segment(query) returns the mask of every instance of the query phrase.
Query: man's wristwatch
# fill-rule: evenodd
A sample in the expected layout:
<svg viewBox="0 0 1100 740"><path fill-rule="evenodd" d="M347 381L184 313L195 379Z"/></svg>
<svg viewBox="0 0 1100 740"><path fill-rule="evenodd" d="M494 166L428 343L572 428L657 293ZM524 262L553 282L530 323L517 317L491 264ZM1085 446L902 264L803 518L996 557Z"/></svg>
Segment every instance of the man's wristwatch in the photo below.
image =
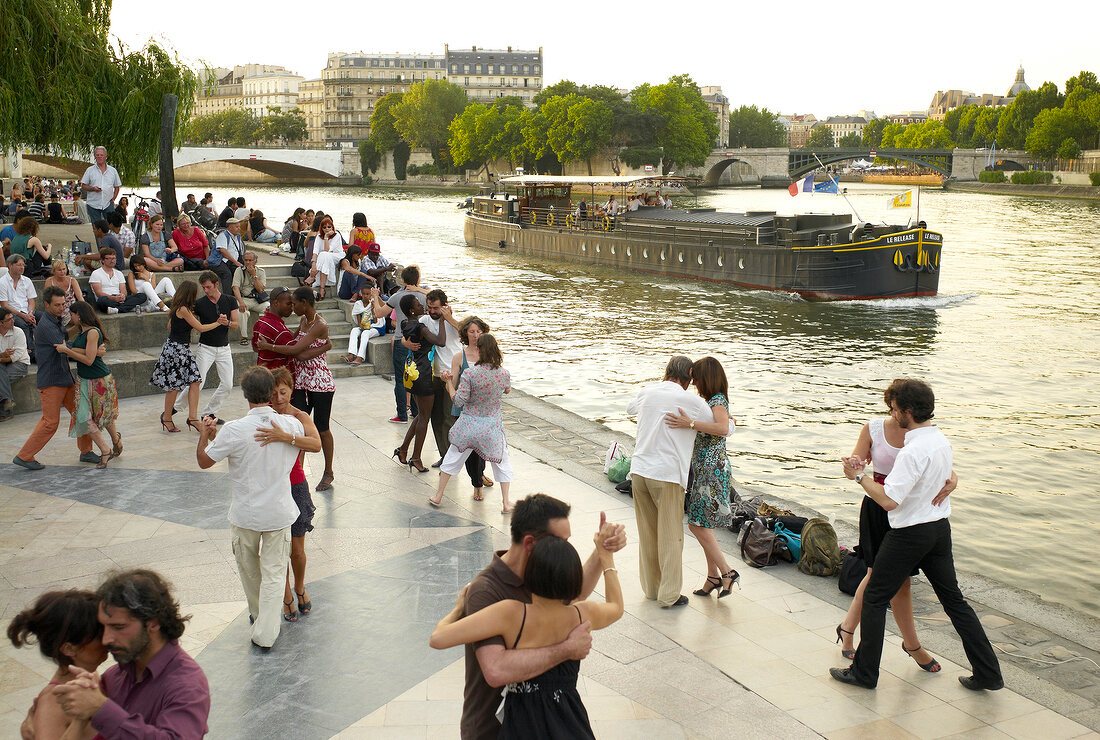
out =
<svg viewBox="0 0 1100 740"><path fill-rule="evenodd" d="M854 478L854 479L857 484L861 484L862 481L866 474L865 472L859 472Z"/></svg>
<svg viewBox="0 0 1100 740"><path fill-rule="evenodd" d="M695 424L696 424L695 420L691 420L689 424L689 428L693 430L695 429Z"/></svg>

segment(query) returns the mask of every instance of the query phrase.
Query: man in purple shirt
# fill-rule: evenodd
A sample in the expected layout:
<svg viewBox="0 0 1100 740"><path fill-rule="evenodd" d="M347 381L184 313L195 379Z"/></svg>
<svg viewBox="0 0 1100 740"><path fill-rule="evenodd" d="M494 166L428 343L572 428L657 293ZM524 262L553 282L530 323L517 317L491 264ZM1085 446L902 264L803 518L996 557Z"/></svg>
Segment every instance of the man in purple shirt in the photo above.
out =
<svg viewBox="0 0 1100 740"><path fill-rule="evenodd" d="M198 740L206 734L210 705L209 687L202 668L177 644L189 617L181 617L178 604L172 596L167 582L153 571L139 569L119 573L108 579L96 592L100 599L99 618L104 627L103 642L118 664L107 669L100 678L97 674L71 669L80 675L71 682L55 687L54 693L64 712L74 720L86 720L107 740L139 738L150 740Z"/></svg>

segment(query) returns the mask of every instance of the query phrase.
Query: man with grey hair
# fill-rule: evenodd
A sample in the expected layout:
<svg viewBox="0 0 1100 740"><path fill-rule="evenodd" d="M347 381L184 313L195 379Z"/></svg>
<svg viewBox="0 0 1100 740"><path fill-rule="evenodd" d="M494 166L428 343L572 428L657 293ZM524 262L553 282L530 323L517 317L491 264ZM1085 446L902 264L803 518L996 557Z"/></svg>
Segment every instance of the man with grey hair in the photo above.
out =
<svg viewBox="0 0 1100 740"><path fill-rule="evenodd" d="M87 194L87 208L90 222L96 222L115 209L115 201L121 189L121 179L116 169L106 163L107 159L107 149L102 146L96 146L94 152L95 163L87 168L81 179L80 186L82 191Z"/></svg>
<svg viewBox="0 0 1100 740"><path fill-rule="evenodd" d="M695 422L713 422L713 414L707 403L697 394L686 391L691 382L692 361L686 356L673 356L667 365L663 381L644 388L628 403L627 412L638 417L635 450L631 462L632 491L639 533L640 565L640 580L646 598L657 601L661 607L684 606L689 601L680 591L682 580L683 521L685 492L695 436ZM666 423L666 414L676 414L679 409L692 419L690 428L673 428Z"/></svg>
<svg viewBox="0 0 1100 740"><path fill-rule="evenodd" d="M260 648L271 648L280 633L282 597L291 548L290 526L298 519L299 510L292 496L289 476L301 447L309 443L303 425L293 416L278 414L269 404L275 388L274 377L268 368L257 366L246 371L241 380L241 387L250 408L246 417L226 423L219 433L216 417L204 416L196 453L199 468L208 469L223 459L228 459L229 475L233 483L233 497L228 516L231 526L232 545L252 622L251 641Z"/></svg>

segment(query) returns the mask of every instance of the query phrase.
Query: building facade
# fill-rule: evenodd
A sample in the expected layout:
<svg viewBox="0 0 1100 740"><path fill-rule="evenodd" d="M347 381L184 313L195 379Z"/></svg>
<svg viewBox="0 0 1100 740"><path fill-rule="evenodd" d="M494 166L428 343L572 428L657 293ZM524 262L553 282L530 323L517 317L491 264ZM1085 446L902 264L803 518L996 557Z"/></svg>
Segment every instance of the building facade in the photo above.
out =
<svg viewBox="0 0 1100 740"><path fill-rule="evenodd" d="M783 122L788 132L788 146L792 148L801 148L805 146L814 125L820 123L813 114L791 114L780 116L780 121Z"/></svg>
<svg viewBox="0 0 1100 740"><path fill-rule="evenodd" d="M997 107L1009 105L1020 92L1031 90L1024 78L1024 69L1021 65L1016 72L1015 80L1004 96L988 93L980 95L956 89L936 92L927 111L928 118L935 120L943 120L947 112L955 108L970 105L977 105L987 107Z"/></svg>
<svg viewBox="0 0 1100 740"><path fill-rule="evenodd" d="M513 50L510 46L503 50L482 49L475 46L468 50L454 50L445 44L444 53L448 78L452 83L463 88L469 99L487 104L500 97L519 97L527 107L531 107L533 97L541 91L543 86L543 57L542 46L536 51Z"/></svg>
<svg viewBox="0 0 1100 740"><path fill-rule="evenodd" d="M730 113L729 100L722 92L721 86L704 86L699 89L708 107L716 116L719 131L717 139L714 143L717 148L727 147L729 143L729 135Z"/></svg>
<svg viewBox="0 0 1100 740"><path fill-rule="evenodd" d="M431 79L447 79L446 67L443 55L427 54L374 54L337 52L329 54L326 66L322 72L324 140L332 146L353 147L370 135L370 118L379 99L393 92L406 92L413 83Z"/></svg>
<svg viewBox="0 0 1100 740"><path fill-rule="evenodd" d="M324 113L324 85L321 77L311 80L306 80L301 82L298 89L298 107L305 117L307 130L306 143L317 146L325 144Z"/></svg>
<svg viewBox="0 0 1100 740"><path fill-rule="evenodd" d="M218 113L232 109L243 109L251 111L259 118L266 114L269 107L274 107L283 112L297 107L298 90L302 77L279 65L248 64L236 66L232 69L218 68L210 70L209 76L196 95L191 117Z"/></svg>
<svg viewBox="0 0 1100 740"><path fill-rule="evenodd" d="M242 91L243 87L240 77L234 74L234 70L223 68L214 68L209 70L196 95L191 118L218 113L231 109L239 109L243 105Z"/></svg>
<svg viewBox="0 0 1100 740"><path fill-rule="evenodd" d="M867 124L867 119L863 116L831 116L823 123L831 132L833 137L834 145L838 145L841 139L850 134L854 134L861 137L864 126Z"/></svg>

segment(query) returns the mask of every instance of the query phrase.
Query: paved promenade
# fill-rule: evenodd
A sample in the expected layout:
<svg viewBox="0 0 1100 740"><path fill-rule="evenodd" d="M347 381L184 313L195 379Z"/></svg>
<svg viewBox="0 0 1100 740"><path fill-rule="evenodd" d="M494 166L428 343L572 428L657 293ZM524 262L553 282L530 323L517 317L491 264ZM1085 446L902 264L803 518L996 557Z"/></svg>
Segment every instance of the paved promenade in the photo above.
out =
<svg viewBox="0 0 1100 740"><path fill-rule="evenodd" d="M156 422L161 396L125 399L120 406L125 453L105 472L77 463L75 443L60 433L37 458L49 467L35 474L0 463L0 616L6 621L44 589L94 587L111 569L144 566L167 575L191 620L181 643L206 670L213 694L210 738L457 738L462 688L462 650L432 651L427 637L460 588L509 542L497 487L486 489L484 502L474 502L461 475L452 480L441 511L428 507L436 473L417 475L388 458L407 427L384 422L392 413L392 386L381 377L339 379L332 427L336 440L335 488L314 496L316 530L307 536L308 579L314 612L285 627L274 649L264 654L248 645L247 614L229 542L226 514L230 497L224 462L204 472L194 463L195 434L164 435ZM626 599L624 619L595 635L592 654L582 663L582 693L599 738L709 738L1098 738L1100 670L1083 660L1055 666L1002 657L1007 685L1001 692L973 694L959 686L961 647L923 581L915 590L921 639L944 665L941 674L925 674L900 649L900 639L888 633L880 688L870 693L829 679L828 667L844 665L833 633L847 603L833 579L814 579L786 565L759 571L740 564L743 589L722 600L694 597L684 609L662 610L642 597L637 576L637 534L631 500L614 492L601 472L602 452L614 432L533 398L516 392L507 397L505 416L515 466L514 500L540 490L572 503L573 542L586 557L601 512L626 525L631 544L617 559ZM1076 654L1096 658L1097 624L1066 614L1023 620L1013 606L1027 600L1004 589L965 578L963 590L978 589L996 608L975 604L997 646L1052 663ZM19 721L54 669L32 649L16 650L6 643L0 647L0 738L17 737ZM685 544L685 593L704 582L702 553L689 535ZM38 418L26 413L3 425L4 450L12 454ZM247 409L237 388L220 416L236 419ZM321 475L319 454L306 467L312 487ZM733 550L731 533L719 533L727 553ZM437 459L430 435L423 458Z"/></svg>

